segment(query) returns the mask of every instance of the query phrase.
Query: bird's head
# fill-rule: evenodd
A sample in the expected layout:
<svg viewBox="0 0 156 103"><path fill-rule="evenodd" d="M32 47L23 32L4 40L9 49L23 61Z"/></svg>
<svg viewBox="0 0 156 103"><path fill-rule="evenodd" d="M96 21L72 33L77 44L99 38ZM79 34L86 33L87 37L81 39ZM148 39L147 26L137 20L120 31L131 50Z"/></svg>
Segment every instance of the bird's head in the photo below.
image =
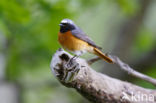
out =
<svg viewBox="0 0 156 103"><path fill-rule="evenodd" d="M63 32L61 33L66 32L72 30L73 30L77 27L76 26L72 20L68 19L64 19L60 22L59 26L60 24L60 32Z"/></svg>

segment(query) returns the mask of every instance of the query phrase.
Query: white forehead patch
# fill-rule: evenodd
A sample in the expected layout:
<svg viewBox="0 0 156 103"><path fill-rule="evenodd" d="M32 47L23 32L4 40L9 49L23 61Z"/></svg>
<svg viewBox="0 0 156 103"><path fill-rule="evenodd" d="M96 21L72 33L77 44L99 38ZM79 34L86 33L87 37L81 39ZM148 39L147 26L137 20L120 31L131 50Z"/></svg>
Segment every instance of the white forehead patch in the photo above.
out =
<svg viewBox="0 0 156 103"><path fill-rule="evenodd" d="M60 22L63 23L67 23L72 24L74 22L72 20L68 19L64 19Z"/></svg>

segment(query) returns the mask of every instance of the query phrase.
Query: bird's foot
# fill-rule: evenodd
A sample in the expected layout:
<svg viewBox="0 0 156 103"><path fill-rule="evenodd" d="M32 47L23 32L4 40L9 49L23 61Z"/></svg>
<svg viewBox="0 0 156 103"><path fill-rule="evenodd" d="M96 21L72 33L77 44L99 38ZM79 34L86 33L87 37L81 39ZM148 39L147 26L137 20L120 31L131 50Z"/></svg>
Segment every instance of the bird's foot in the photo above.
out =
<svg viewBox="0 0 156 103"><path fill-rule="evenodd" d="M65 64L66 73L64 77L64 81L67 82L68 82L72 81L79 71L80 69L80 65L77 63L75 58L71 58L67 63L68 64Z"/></svg>
<svg viewBox="0 0 156 103"><path fill-rule="evenodd" d="M69 70L73 68L76 64L75 65L76 61L76 57L75 56L70 59L69 60L66 65L66 68L70 69Z"/></svg>

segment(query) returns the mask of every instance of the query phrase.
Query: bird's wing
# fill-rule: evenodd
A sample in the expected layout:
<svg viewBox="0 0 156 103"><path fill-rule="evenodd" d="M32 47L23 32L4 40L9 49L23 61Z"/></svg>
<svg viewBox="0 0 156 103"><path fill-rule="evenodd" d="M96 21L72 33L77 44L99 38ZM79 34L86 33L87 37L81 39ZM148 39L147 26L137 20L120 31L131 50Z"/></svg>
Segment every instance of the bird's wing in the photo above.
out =
<svg viewBox="0 0 156 103"><path fill-rule="evenodd" d="M71 31L72 35L73 35L78 38L86 42L94 47L99 48L97 49L102 49L102 48L96 45L84 32L78 27L77 28Z"/></svg>

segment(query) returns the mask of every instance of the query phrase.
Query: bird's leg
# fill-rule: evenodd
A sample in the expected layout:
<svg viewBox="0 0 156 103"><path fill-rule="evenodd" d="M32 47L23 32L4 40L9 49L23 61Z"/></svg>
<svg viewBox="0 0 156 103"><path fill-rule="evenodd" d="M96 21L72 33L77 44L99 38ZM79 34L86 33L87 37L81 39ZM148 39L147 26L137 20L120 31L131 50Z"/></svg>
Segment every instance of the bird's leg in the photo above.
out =
<svg viewBox="0 0 156 103"><path fill-rule="evenodd" d="M76 60L79 56L80 55L75 55L69 60L71 61L72 60Z"/></svg>
<svg viewBox="0 0 156 103"><path fill-rule="evenodd" d="M77 51L76 53L75 51L75 55L67 62L67 67L72 68L74 65L75 67L74 63L77 58L81 56L84 52L85 51Z"/></svg>
<svg viewBox="0 0 156 103"><path fill-rule="evenodd" d="M75 65L74 64L77 58L81 56L84 52L85 51L75 51L74 53L75 55L70 59L69 60L67 63L66 67L70 69L71 68L72 69Z"/></svg>
<svg viewBox="0 0 156 103"><path fill-rule="evenodd" d="M70 67L71 69L71 65L73 67L72 65L75 63L72 63L76 61L75 60L80 56L77 55L75 55L70 59L69 60L67 63L67 67Z"/></svg>

